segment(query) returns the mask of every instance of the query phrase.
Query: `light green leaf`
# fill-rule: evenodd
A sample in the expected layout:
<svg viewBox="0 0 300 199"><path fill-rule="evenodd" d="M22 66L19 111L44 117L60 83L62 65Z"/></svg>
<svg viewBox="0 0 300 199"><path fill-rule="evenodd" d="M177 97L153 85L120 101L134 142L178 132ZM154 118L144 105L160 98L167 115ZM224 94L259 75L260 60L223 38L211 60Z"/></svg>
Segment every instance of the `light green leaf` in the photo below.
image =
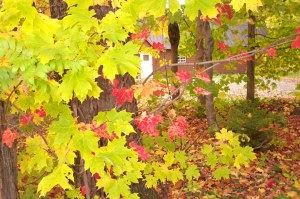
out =
<svg viewBox="0 0 300 199"><path fill-rule="evenodd" d="M207 154L206 163L208 165L212 168L214 168L218 162L218 155L217 157L218 153L216 152L211 153Z"/></svg>
<svg viewBox="0 0 300 199"><path fill-rule="evenodd" d="M81 101L83 101L88 96L95 96L99 97L101 90L97 85L98 84L94 81L98 76L98 75L97 71L92 69L93 68L86 67L82 67L79 71L70 70L63 76L62 81L58 89L58 91L61 95L62 99L66 101L67 103L73 96L73 91L75 96L76 97Z"/></svg>
<svg viewBox="0 0 300 199"><path fill-rule="evenodd" d="M67 116L65 115L61 116L60 116L58 121L53 121L49 128L49 134L54 136L54 140L53 145L58 145L58 146L67 144L68 143L72 136L79 132L78 129L78 127L74 124L74 120L72 116L70 115Z"/></svg>
<svg viewBox="0 0 300 199"><path fill-rule="evenodd" d="M220 178L228 179L229 177L230 171L228 167L224 166L225 167L221 167L217 169L213 172L213 176L218 180L222 179Z"/></svg>
<svg viewBox="0 0 300 199"><path fill-rule="evenodd" d="M69 180L74 181L73 176L73 170L65 164L61 165L60 165L53 170L53 172L44 177L41 181L38 186L38 192L40 192L40 196L45 196L47 192L49 192L54 186L59 185L64 189L72 189L72 187L69 183Z"/></svg>
<svg viewBox="0 0 300 199"><path fill-rule="evenodd" d="M222 3L222 1L220 0L209 0L211 1L203 0L186 0L186 4L185 2L186 7L184 11L187 16L192 20L194 20L198 15L198 11L200 10L203 16L214 17L218 14L218 11L216 7L214 6L218 3Z"/></svg>
<svg viewBox="0 0 300 199"><path fill-rule="evenodd" d="M165 156L164 154L164 158L163 158L165 162L165 166L168 167L177 162L178 161L174 161L176 160L173 152L168 152Z"/></svg>
<svg viewBox="0 0 300 199"><path fill-rule="evenodd" d="M185 175L186 177L189 181L193 179L193 178L196 179L200 176L200 173L196 165L189 165L186 171L185 170Z"/></svg>
<svg viewBox="0 0 300 199"><path fill-rule="evenodd" d="M209 154L214 151L214 149L211 145L205 144L202 148L201 153L205 155Z"/></svg>
<svg viewBox="0 0 300 199"><path fill-rule="evenodd" d="M140 70L139 66L140 64L140 58L135 54L138 54L139 47L131 42L129 42L124 45L116 45L115 47L111 47L101 56L100 57L97 62L96 65L97 66L103 65L103 72L108 79L112 80L116 77L114 76L119 74L123 75L128 72L132 77L136 77L138 73Z"/></svg>

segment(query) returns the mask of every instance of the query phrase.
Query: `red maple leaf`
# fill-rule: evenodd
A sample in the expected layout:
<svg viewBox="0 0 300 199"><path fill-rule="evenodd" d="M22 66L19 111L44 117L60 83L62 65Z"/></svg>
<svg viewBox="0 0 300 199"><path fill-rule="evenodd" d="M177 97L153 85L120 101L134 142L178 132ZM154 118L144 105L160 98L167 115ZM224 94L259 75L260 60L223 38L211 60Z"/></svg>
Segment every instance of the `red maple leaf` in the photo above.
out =
<svg viewBox="0 0 300 199"><path fill-rule="evenodd" d="M3 131L2 136L2 143L7 145L10 148L12 148L13 143L18 137L19 136L17 131L11 131L10 127L9 129L8 127L7 129Z"/></svg>
<svg viewBox="0 0 300 199"><path fill-rule="evenodd" d="M210 92L205 89L199 87L195 87L194 90L194 92L198 94L199 95L208 95L212 93Z"/></svg>
<svg viewBox="0 0 300 199"><path fill-rule="evenodd" d="M144 132L147 133L152 136L157 136L159 135L159 131L156 128L161 121L163 121L164 118L159 114L160 115L146 115L145 111L142 115L138 116L135 117L134 125L135 123L139 129Z"/></svg>
<svg viewBox="0 0 300 199"><path fill-rule="evenodd" d="M205 82L205 83L209 83L211 80L208 74L204 73L203 73L200 71L196 73L196 77L201 80Z"/></svg>
<svg viewBox="0 0 300 199"><path fill-rule="evenodd" d="M272 48L271 48L267 50L267 54L272 57L276 55L276 49Z"/></svg>
<svg viewBox="0 0 300 199"><path fill-rule="evenodd" d="M86 194L86 187L84 186L79 187L81 188L81 192L82 196L85 196Z"/></svg>
<svg viewBox="0 0 300 199"><path fill-rule="evenodd" d="M118 105L121 105L125 103L125 102L129 102L131 103L133 99L134 95L134 90L131 88L121 87L123 88L117 89L119 88L114 88L112 94L112 95L116 97L116 101Z"/></svg>
<svg viewBox="0 0 300 199"><path fill-rule="evenodd" d="M191 74L188 72L184 70L178 70L180 71L176 72L175 76L181 84L182 83L183 83L191 81Z"/></svg>
<svg viewBox="0 0 300 199"><path fill-rule="evenodd" d="M94 178L96 180L100 179L100 175L96 172L96 174L95 172L93 176Z"/></svg>
<svg viewBox="0 0 300 199"><path fill-rule="evenodd" d="M142 29L140 33L136 34L132 34L131 36L131 39L147 39L149 36L150 32L148 28L146 27Z"/></svg>
<svg viewBox="0 0 300 199"><path fill-rule="evenodd" d="M158 42L153 42L152 45L153 48L159 51L163 51L164 49L164 45L162 43Z"/></svg>
<svg viewBox="0 0 300 199"><path fill-rule="evenodd" d="M45 117L46 115L46 111L42 108L44 107L40 107L40 109L36 109L34 112L40 117Z"/></svg>
<svg viewBox="0 0 300 199"><path fill-rule="evenodd" d="M168 133L169 137L173 140L175 136L177 136L181 139L182 139L186 130L188 123L185 118L186 117L181 116L177 116L176 120L171 123L169 128Z"/></svg>
<svg viewBox="0 0 300 199"><path fill-rule="evenodd" d="M29 122L33 120L34 119L34 115L30 113L28 114L27 114L21 117L21 119L20 119L23 126L25 126L29 124Z"/></svg>
<svg viewBox="0 0 300 199"><path fill-rule="evenodd" d="M132 142L129 143L129 145L132 149L133 147L135 151L139 154L139 158L142 160L146 160L150 158L151 157L149 153L145 150L144 146L137 145L136 143L132 141Z"/></svg>
<svg viewBox="0 0 300 199"><path fill-rule="evenodd" d="M220 50L224 52L228 51L227 46L222 42L217 42L216 44L219 48Z"/></svg>

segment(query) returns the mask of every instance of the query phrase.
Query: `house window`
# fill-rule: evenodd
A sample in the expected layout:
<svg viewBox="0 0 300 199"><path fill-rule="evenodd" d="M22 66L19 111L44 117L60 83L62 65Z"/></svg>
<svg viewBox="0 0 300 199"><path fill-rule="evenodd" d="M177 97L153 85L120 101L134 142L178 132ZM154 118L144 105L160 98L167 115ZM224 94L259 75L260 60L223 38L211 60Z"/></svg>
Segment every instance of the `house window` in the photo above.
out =
<svg viewBox="0 0 300 199"><path fill-rule="evenodd" d="M186 56L178 56L178 63L186 63Z"/></svg>
<svg viewBox="0 0 300 199"><path fill-rule="evenodd" d="M143 55L143 61L149 61L149 55Z"/></svg>

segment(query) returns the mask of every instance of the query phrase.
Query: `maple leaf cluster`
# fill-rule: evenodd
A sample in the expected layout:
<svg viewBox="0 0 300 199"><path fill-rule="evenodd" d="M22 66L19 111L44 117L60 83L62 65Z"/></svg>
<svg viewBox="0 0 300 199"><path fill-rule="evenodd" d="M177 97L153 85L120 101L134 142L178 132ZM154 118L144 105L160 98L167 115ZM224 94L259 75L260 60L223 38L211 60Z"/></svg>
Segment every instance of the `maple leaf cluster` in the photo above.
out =
<svg viewBox="0 0 300 199"><path fill-rule="evenodd" d="M291 45L292 50L293 49L298 48L300 49L300 35L299 35L295 38L297 39L293 41ZM297 31L295 32L300 33L300 27L295 30Z"/></svg>
<svg viewBox="0 0 300 199"><path fill-rule="evenodd" d="M113 88L112 95L116 97L116 101L118 105L122 105L127 102L131 103L133 99L134 95L134 90L131 88L121 87L123 88L117 88L119 82L116 78L113 82Z"/></svg>
<svg viewBox="0 0 300 199"><path fill-rule="evenodd" d="M17 139L19 135L17 131L13 131L9 128L7 128L7 129L3 131L2 136L2 144L6 144L9 148L12 148L13 142Z"/></svg>
<svg viewBox="0 0 300 199"><path fill-rule="evenodd" d="M177 136L181 139L182 139L186 130L188 123L185 118L186 117L181 116L177 116L176 120L171 123L169 128L168 133L169 137L173 140L175 136Z"/></svg>
<svg viewBox="0 0 300 199"><path fill-rule="evenodd" d="M22 116L20 120L23 126L24 126L28 125L30 121L33 121L34 117L35 116L31 113L27 113L29 114L24 114L26 115Z"/></svg>
<svg viewBox="0 0 300 199"><path fill-rule="evenodd" d="M224 52L228 51L226 44L222 42L217 42L216 44L221 51Z"/></svg>
<svg viewBox="0 0 300 199"><path fill-rule="evenodd" d="M164 44L163 44L159 42L153 42L152 45L153 48L159 51L163 51L164 49Z"/></svg>
<svg viewBox="0 0 300 199"><path fill-rule="evenodd" d="M206 84L210 82L211 80L208 74L204 73L203 73L200 71L199 70L196 74L196 77L201 80L205 82Z"/></svg>
<svg viewBox="0 0 300 199"><path fill-rule="evenodd" d="M192 90L195 90L193 91L199 95L209 95L212 93L206 90L206 89L198 87L196 87Z"/></svg>
<svg viewBox="0 0 300 199"><path fill-rule="evenodd" d="M149 153L147 152L143 146L138 145L134 142L133 141L129 143L129 145L132 149L133 147L135 151L139 154L139 158L144 161L145 160L149 159L151 157Z"/></svg>
<svg viewBox="0 0 300 199"><path fill-rule="evenodd" d="M147 28L143 28L140 33L136 34L132 34L131 37L131 39L142 39L146 40L149 36L150 32L148 28L146 27Z"/></svg>
<svg viewBox="0 0 300 199"><path fill-rule="evenodd" d="M35 110L34 113L35 113L40 117L42 118L46 116L46 111L42 108L44 107L40 107L40 108Z"/></svg>
<svg viewBox="0 0 300 199"><path fill-rule="evenodd" d="M220 18L223 14L227 14L226 15L229 20L232 19L233 15L232 9L231 9L230 5L226 4L219 4L219 2L216 6L218 11L218 13L216 17L212 18L209 18L207 15L205 18L206 21L213 20L220 25L222 25L222 22Z"/></svg>
<svg viewBox="0 0 300 199"><path fill-rule="evenodd" d="M163 116L159 115L146 115L144 112L142 115L135 117L134 125L135 123L139 129L144 132L147 133L152 136L157 136L159 135L159 131L156 128L161 121L163 121Z"/></svg>
<svg viewBox="0 0 300 199"><path fill-rule="evenodd" d="M184 70L178 70L180 71L176 72L175 76L178 80L178 82L183 83L188 82L192 80L192 77L190 73Z"/></svg>

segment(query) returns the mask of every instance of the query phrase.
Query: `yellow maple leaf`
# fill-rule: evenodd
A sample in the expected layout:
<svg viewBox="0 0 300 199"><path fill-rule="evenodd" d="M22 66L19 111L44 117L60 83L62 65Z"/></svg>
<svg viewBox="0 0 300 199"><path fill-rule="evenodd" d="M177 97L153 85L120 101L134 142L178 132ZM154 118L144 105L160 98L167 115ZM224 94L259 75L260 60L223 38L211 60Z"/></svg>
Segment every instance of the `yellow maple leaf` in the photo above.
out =
<svg viewBox="0 0 300 199"><path fill-rule="evenodd" d="M258 7L263 5L261 0L254 0L250 1L244 0L232 0L230 4L232 5L234 10L239 11L242 7L243 9L244 4L246 4L246 10L248 10L257 11Z"/></svg>

